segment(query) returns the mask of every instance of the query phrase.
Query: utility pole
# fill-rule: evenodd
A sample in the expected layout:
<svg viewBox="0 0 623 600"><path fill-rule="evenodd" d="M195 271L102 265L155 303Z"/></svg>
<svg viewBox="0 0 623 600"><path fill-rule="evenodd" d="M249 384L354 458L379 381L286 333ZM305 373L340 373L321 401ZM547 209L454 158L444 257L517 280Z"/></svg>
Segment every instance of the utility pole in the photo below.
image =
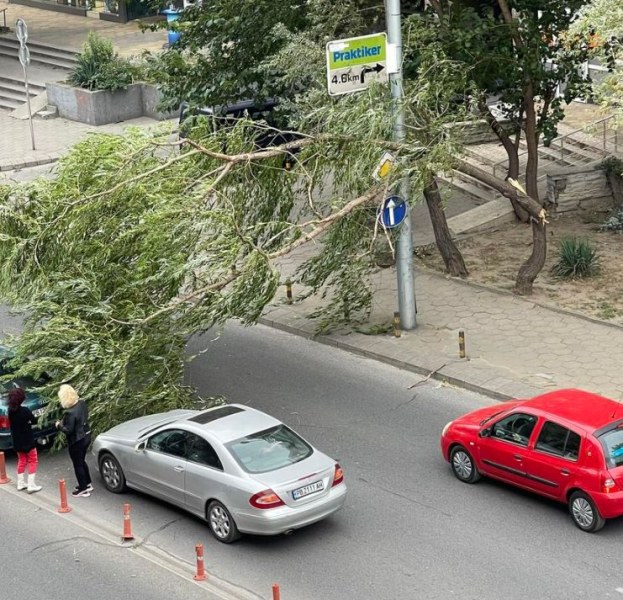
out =
<svg viewBox="0 0 623 600"><path fill-rule="evenodd" d="M411 330L416 328L416 303L413 272L413 248L411 214L409 210L407 216L400 227L399 238L397 244L397 271L398 305L402 330ZM393 110L394 114L393 139L400 144L405 138L404 110L402 100L403 96L402 77L401 8L400 0L386 0L386 13L388 40L389 47L395 47L396 72L389 74L390 86L394 104ZM408 205L409 189L408 177L404 177L400 183L400 195Z"/></svg>

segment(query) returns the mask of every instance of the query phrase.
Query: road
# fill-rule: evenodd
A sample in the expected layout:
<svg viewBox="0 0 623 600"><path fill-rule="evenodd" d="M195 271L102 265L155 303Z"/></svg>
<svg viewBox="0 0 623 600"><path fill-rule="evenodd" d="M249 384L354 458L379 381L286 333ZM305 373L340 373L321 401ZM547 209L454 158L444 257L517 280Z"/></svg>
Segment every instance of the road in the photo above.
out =
<svg viewBox="0 0 623 600"><path fill-rule="evenodd" d="M160 560L141 549L122 545L118 539L103 536L42 504L36 496L28 497L15 492L2 494L2 543L0 547L3 598L21 598L31 600L45 600L67 598L97 598L101 600L132 600L142 598L153 600L169 600L174 597L188 600L215 600L222 596L211 594L207 583L195 583L188 573L176 574L161 564Z"/></svg>
<svg viewBox="0 0 623 600"><path fill-rule="evenodd" d="M149 544L192 563L194 543L205 543L208 572L268 599L272 582L280 582L283 600L353 599L434 600L457 598L464 600L554 600L572 598L623 598L623 576L619 568L619 537L623 532L623 520L610 522L598 535L584 534L573 526L565 507L486 480L470 487L455 480L439 453L439 434L446 421L492 400L432 382L423 382L418 376L319 344L264 327L244 328L229 325L219 340L207 335L193 341L191 351L203 350L186 375L205 394L223 394L232 401L251 404L285 421L324 451L339 460L344 468L349 492L345 508L331 518L286 537L266 538L249 536L229 547L213 541L202 522L160 502L135 494L116 496L105 492L100 484L90 499L73 499L76 509L120 529L122 502L131 502L136 535L147 536ZM53 494L58 476L74 482L66 453L41 458L44 493Z"/></svg>

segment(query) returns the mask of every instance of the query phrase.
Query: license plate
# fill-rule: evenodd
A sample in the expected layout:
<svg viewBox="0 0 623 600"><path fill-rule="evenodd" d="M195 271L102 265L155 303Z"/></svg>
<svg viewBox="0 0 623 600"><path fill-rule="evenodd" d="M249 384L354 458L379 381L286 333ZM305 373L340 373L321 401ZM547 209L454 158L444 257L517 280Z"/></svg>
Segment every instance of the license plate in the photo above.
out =
<svg viewBox="0 0 623 600"><path fill-rule="evenodd" d="M45 408L39 408L32 411L33 416L38 417L43 415L45 410Z"/></svg>
<svg viewBox="0 0 623 600"><path fill-rule="evenodd" d="M324 490L324 485L322 481L318 481L308 485L298 488L292 491L293 500L297 500L308 495Z"/></svg>

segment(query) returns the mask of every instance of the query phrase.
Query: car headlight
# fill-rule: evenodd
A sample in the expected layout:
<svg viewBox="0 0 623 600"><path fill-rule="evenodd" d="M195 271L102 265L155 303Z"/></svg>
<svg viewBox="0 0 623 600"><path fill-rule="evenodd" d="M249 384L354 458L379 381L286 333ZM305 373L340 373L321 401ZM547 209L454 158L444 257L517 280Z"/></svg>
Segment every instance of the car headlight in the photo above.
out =
<svg viewBox="0 0 623 600"><path fill-rule="evenodd" d="M446 434L450 426L452 425L453 421L451 421L447 423L442 430L442 436L443 438Z"/></svg>

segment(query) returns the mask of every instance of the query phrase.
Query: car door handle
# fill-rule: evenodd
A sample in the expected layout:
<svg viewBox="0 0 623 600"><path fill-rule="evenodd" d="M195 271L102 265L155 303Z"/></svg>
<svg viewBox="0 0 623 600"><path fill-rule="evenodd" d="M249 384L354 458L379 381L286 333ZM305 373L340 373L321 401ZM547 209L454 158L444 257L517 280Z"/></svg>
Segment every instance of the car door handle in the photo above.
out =
<svg viewBox="0 0 623 600"><path fill-rule="evenodd" d="M562 468L560 472L563 476L568 476L570 475L570 471L568 469L564 468Z"/></svg>
<svg viewBox="0 0 623 600"><path fill-rule="evenodd" d="M184 471L184 467L182 466L175 466L174 469L177 472L182 472Z"/></svg>
<svg viewBox="0 0 623 600"><path fill-rule="evenodd" d="M524 458L521 455L516 454L515 453L514 458L516 461L520 461Z"/></svg>

